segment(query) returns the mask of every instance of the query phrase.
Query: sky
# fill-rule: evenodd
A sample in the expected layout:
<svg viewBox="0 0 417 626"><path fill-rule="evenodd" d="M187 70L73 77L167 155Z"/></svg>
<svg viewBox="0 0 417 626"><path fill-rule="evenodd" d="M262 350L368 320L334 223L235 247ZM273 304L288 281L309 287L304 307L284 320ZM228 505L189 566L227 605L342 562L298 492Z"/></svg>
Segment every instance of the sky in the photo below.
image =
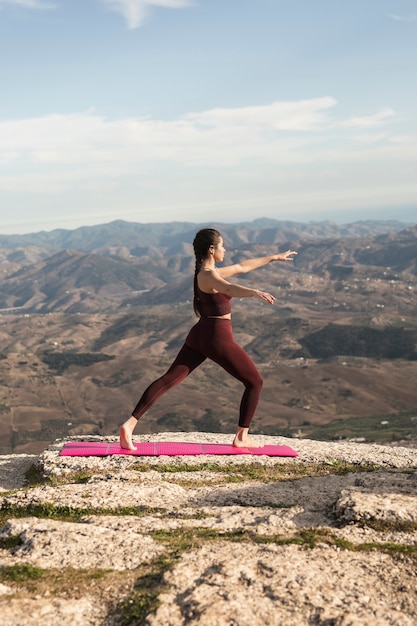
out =
<svg viewBox="0 0 417 626"><path fill-rule="evenodd" d="M417 223L417 0L154 0L0 0L0 234L23 233L105 223L118 219L141 223L183 221L197 223L250 221L260 217L307 222L329 220L342 223L364 219L393 219Z"/></svg>

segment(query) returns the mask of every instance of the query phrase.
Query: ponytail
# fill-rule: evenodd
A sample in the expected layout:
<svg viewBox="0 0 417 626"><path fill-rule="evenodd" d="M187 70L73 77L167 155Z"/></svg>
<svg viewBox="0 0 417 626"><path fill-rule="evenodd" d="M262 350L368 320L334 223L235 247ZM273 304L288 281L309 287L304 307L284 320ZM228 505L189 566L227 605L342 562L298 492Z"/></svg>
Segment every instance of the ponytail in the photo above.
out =
<svg viewBox="0 0 417 626"><path fill-rule="evenodd" d="M200 303L198 293L198 285L197 276L201 269L203 261L207 258L210 246L217 246L220 240L221 234L217 230L209 228L198 231L194 239L193 244L195 256L194 290L193 307L195 314L199 317L201 316Z"/></svg>
<svg viewBox="0 0 417 626"><path fill-rule="evenodd" d="M198 318L199 317L201 316L200 306L200 303L198 295L198 286L197 277L202 265L202 259L197 259L197 257L195 262L194 285L194 291L193 306L194 312Z"/></svg>

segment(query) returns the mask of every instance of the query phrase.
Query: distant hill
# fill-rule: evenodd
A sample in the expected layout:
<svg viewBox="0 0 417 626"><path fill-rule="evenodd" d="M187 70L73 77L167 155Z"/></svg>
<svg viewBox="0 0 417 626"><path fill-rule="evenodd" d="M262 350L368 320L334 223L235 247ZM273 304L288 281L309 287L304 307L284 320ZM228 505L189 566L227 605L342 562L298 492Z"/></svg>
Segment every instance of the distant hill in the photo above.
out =
<svg viewBox="0 0 417 626"><path fill-rule="evenodd" d="M129 296L133 293L164 285L171 272L165 267L165 282L158 278L162 268L157 264L149 262L141 263L133 258L128 260L115 257L108 257L71 250L64 250L31 265L26 265L4 278L0 283L0 308L11 307L24 307L30 311L48 312L56 310L68 313L75 312L94 312L112 308L112 299Z"/></svg>
<svg viewBox="0 0 417 626"><path fill-rule="evenodd" d="M313 241L304 240L299 242L301 247L297 260L297 266L314 271L336 268L340 268L342 274L347 275L348 269L357 265L365 267L381 267L388 268L393 271L406 271L417 275L417 226L412 226L396 233L391 233L375 236L367 236L351 238L327 239L328 240L317 239Z"/></svg>
<svg viewBox="0 0 417 626"><path fill-rule="evenodd" d="M13 249L30 246L35 246L55 251L69 249L87 252L124 249L136 256L157 254L157 250L165 249L170 254L174 254L179 245L185 244L191 245L195 232L200 228L208 226L217 228L223 233L227 246L240 247L246 244L277 244L292 240L305 239L375 236L388 233L397 233L409 225L398 221L360 221L347 224L338 224L327 221L306 223L260 218L250 222L243 222L234 224L224 223L208 223L202 224L186 222L155 223L149 224L136 223L118 220L105 224L81 227L73 230L58 229L19 235L0 235L0 249Z"/></svg>
<svg viewBox="0 0 417 626"><path fill-rule="evenodd" d="M131 306L185 302L192 298L192 276L194 269L194 256L190 239L194 236L196 225L190 230L190 224L175 225L174 234L168 235L168 225L128 225L124 222L114 222L115 230L111 236L112 225L67 231L60 243L72 241L78 237L79 249L65 248L49 253L48 249L32 243L16 249L4 248L0 251L0 308L23 307L26 312L52 312L77 313L115 311ZM417 225L399 231L373 235L368 232L381 229L383 223L372 223L365 229L365 222L343 227L327 224L320 227L321 237L312 238L312 228L285 222L286 230L266 220L259 220L247 226L241 224L222 228L226 242L228 262L234 262L246 257L269 255L272 249L281 250L291 247L299 251L294 264L277 264L263 269L260 275L270 287L280 288L289 280L295 281L294 289L300 297L309 298L307 272L316 278L325 277L329 284L320 297L326 297L334 290L349 289L341 282L349 280L356 282L355 289L359 288L359 281L382 280L375 293L383 295L382 286L389 280L407 280L407 276L417 276ZM138 235L131 249L127 245L134 229L145 228L150 239L147 246ZM360 236L341 236L341 230L364 231ZM334 230L338 235L330 238L322 236L329 230ZM370 285L365 282L358 294L368 292ZM81 250L83 240L84 247L94 246L94 251ZM101 248L106 234L108 244ZM239 280L254 280L243 276ZM122 231L126 239L122 242Z"/></svg>

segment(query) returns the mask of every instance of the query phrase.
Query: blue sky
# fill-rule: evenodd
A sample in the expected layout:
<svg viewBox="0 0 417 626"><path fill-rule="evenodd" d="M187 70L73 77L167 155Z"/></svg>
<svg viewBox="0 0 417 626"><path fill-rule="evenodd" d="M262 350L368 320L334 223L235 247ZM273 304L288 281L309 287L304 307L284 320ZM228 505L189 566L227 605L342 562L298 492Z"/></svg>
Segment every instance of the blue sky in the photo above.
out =
<svg viewBox="0 0 417 626"><path fill-rule="evenodd" d="M417 0L111 0L0 0L0 233L12 233L69 228L121 219L138 222L232 222L265 216L281 219L348 222L358 219L395 219L417 222Z"/></svg>

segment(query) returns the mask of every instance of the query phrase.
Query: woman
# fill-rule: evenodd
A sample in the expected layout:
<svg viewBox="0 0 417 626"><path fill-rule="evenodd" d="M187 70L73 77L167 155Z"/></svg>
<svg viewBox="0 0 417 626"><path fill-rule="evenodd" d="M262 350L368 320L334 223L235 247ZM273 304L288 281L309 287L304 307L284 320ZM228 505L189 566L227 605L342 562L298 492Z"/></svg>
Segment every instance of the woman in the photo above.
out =
<svg viewBox="0 0 417 626"><path fill-rule="evenodd" d="M195 256L194 295L194 312L201 318L189 333L177 357L166 373L147 388L140 399L131 416L120 428L120 444L123 449L136 450L132 440L133 431L140 417L157 401L160 396L182 381L207 358L217 363L245 386L240 406L238 426L233 445L237 447L259 447L248 435L249 427L257 406L263 382L262 378L249 356L233 339L231 320L231 297L255 297L272 305L276 298L267 292L229 283L227 279L236 275L246 273L275 261L292 261L296 252L289 250L285 253L247 260L227 267L217 268L215 264L223 261L226 252L221 234L216 230L208 228L198 231L193 242Z"/></svg>

